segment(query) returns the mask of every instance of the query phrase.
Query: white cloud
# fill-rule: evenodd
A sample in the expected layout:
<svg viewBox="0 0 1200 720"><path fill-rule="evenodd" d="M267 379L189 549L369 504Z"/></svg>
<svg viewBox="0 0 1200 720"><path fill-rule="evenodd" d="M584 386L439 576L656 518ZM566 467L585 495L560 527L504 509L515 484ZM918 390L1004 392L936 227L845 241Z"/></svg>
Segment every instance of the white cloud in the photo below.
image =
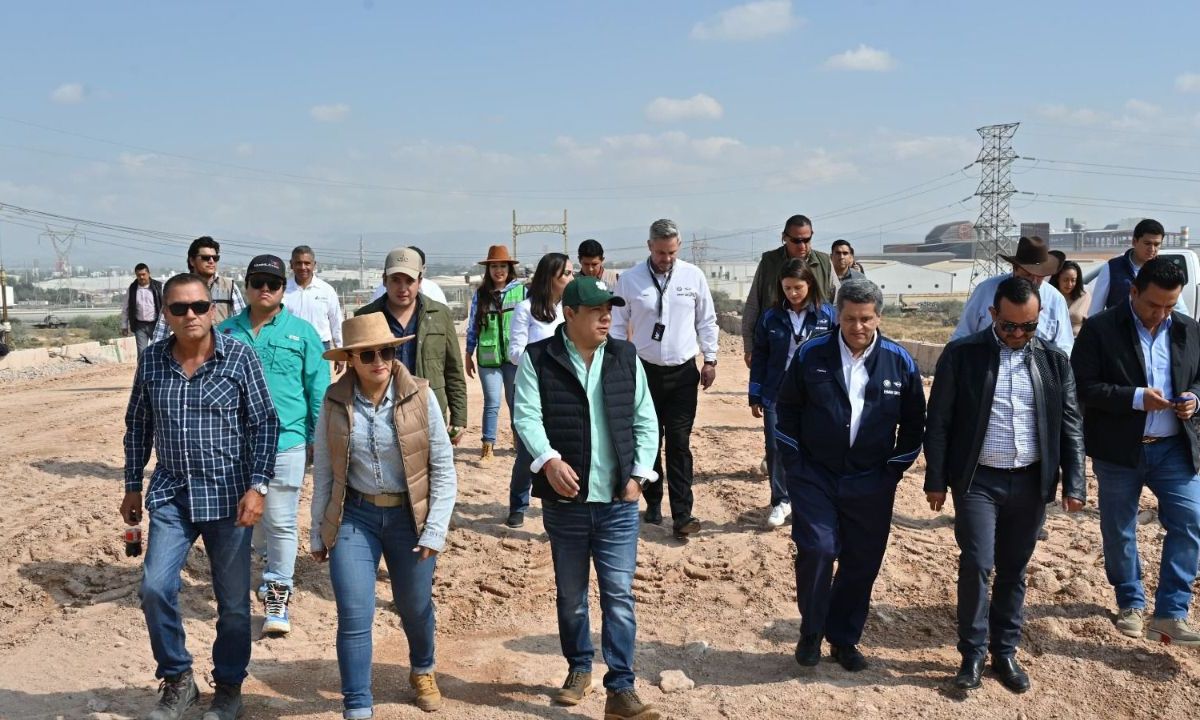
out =
<svg viewBox="0 0 1200 720"><path fill-rule="evenodd" d="M312 118L319 122L330 123L339 122L345 119L349 116L351 110L349 106L343 103L312 106L309 112Z"/></svg>
<svg viewBox="0 0 1200 720"><path fill-rule="evenodd" d="M1145 101L1134 99L1129 99L1125 105L1125 109L1134 114L1143 117L1153 117L1159 115L1161 111L1160 107Z"/></svg>
<svg viewBox="0 0 1200 720"><path fill-rule="evenodd" d="M825 61L824 66L828 69L856 71L886 72L892 70L896 65L894 58L886 51L873 48L861 43L858 48L832 56Z"/></svg>
<svg viewBox="0 0 1200 720"><path fill-rule="evenodd" d="M1181 92L1192 93L1200 92L1200 73L1185 73L1177 76L1175 81L1176 89Z"/></svg>
<svg viewBox="0 0 1200 720"><path fill-rule="evenodd" d="M805 20L792 15L791 0L759 0L730 8L719 12L709 19L696 23L691 30L691 38L699 40L747 41L782 34L803 24Z"/></svg>
<svg viewBox="0 0 1200 720"><path fill-rule="evenodd" d="M951 158L956 160L964 158L968 160L974 157L978 150L978 143L973 143L962 137L944 136L924 136L893 141L891 145L892 153L897 160L906 160L916 158Z"/></svg>
<svg viewBox="0 0 1200 720"><path fill-rule="evenodd" d="M650 102L645 109L645 117L652 122L667 123L697 119L720 119L723 114L723 108L717 100L706 94L700 93L686 99L679 99L659 97Z"/></svg>
<svg viewBox="0 0 1200 720"><path fill-rule="evenodd" d="M83 84L79 83L66 83L61 85L50 94L50 98L53 102L66 105L79 104L83 102L87 95L87 90Z"/></svg>
<svg viewBox="0 0 1200 720"><path fill-rule="evenodd" d="M1106 118L1105 114L1090 108L1070 108L1061 104L1042 105L1036 110L1037 114L1047 119L1081 125L1095 125L1104 122Z"/></svg>

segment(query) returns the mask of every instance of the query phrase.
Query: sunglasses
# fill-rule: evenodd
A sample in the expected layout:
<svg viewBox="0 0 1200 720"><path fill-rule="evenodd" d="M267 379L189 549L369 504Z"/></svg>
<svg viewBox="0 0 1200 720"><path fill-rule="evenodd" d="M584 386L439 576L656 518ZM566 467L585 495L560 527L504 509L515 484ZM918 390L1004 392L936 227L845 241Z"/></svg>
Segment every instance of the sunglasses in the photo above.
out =
<svg viewBox="0 0 1200 720"><path fill-rule="evenodd" d="M205 255L201 254L194 257L201 262L212 262L217 263L220 259L220 254L209 255Z"/></svg>
<svg viewBox="0 0 1200 720"><path fill-rule="evenodd" d="M1036 332L1039 322L1015 323L1008 321L998 323L999 330L1007 334L1015 333L1018 329L1022 331L1026 334L1032 334Z"/></svg>
<svg viewBox="0 0 1200 720"><path fill-rule="evenodd" d="M784 234L787 241L793 244L806 244L811 243L813 237L804 238L796 237Z"/></svg>
<svg viewBox="0 0 1200 720"><path fill-rule="evenodd" d="M249 287L255 290L260 290L265 286L272 292L278 292L283 286L283 280L275 277L254 276L248 279L247 283Z"/></svg>
<svg viewBox="0 0 1200 720"><path fill-rule="evenodd" d="M211 301L196 301L189 303L177 302L168 304L167 308L173 316L180 317L185 317L190 309L196 316L201 316L209 312L212 306Z"/></svg>
<svg viewBox="0 0 1200 720"><path fill-rule="evenodd" d="M362 363L370 365L375 363L377 356L382 362L387 363L392 362L395 357L396 351L396 347L386 347L375 350L366 350L353 353Z"/></svg>

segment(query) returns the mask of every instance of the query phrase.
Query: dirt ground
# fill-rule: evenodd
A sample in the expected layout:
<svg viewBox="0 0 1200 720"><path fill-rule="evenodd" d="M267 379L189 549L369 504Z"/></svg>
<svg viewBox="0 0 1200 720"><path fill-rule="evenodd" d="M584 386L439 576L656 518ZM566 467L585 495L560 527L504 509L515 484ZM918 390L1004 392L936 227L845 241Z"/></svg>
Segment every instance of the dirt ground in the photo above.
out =
<svg viewBox="0 0 1200 720"><path fill-rule="evenodd" d="M817 668L800 669L791 657L799 631L788 529L763 530L769 487L756 471L762 454L762 430L745 405L746 373L733 338L724 337L717 384L701 397L694 447L696 514L704 520L704 532L688 545L673 540L667 527L644 526L637 572L639 689L672 718L918 717L1057 718L1192 717L1200 699L1198 652L1124 638L1111 625L1112 595L1103 573L1094 486L1085 512L1074 518L1053 511L1032 564L1021 656L1035 684L1026 696L1011 695L992 676L969 698L946 689L955 668L954 589L957 556L949 514L933 514L922 501L920 464L901 483L890 545L862 646L873 666L850 675L826 658ZM0 385L0 712L0 718L137 718L155 703L154 666L136 593L141 564L124 556L117 510L121 495L123 415L133 368L109 366ZM485 468L477 463L477 426L457 458L460 491L453 528L436 576L439 680L447 701L439 716L448 719L601 717L602 690L571 710L550 705L549 693L566 675L556 635L553 580L547 542L536 505L522 530L504 528L511 439L502 428L500 460ZM261 610L256 604L254 653L246 683L247 718L340 719L339 680L334 650L335 610L327 571L304 555L298 561L293 633L285 639L258 638ZM376 718L420 718L407 683L407 648L387 583L379 583L375 636ZM208 678L215 614L203 552L197 548L185 568L182 605L198 677ZM1161 547L1158 525L1149 512L1139 532L1151 592ZM683 670L696 688L667 696L656 685L663 670ZM472 419L478 423L480 384L470 381ZM308 531L307 500L301 509L302 539ZM593 630L599 632L598 605L592 601Z"/></svg>

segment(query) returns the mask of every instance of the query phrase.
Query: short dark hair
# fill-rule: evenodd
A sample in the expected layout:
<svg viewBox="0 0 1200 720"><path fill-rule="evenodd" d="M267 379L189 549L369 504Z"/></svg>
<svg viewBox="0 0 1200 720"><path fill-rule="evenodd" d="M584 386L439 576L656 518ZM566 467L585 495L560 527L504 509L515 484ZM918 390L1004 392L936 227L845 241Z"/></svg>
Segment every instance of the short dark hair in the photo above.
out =
<svg viewBox="0 0 1200 720"><path fill-rule="evenodd" d="M191 242L188 251L188 258L197 256L201 248L208 248L213 250L217 253L221 252L219 243L209 236L202 236Z"/></svg>
<svg viewBox="0 0 1200 720"><path fill-rule="evenodd" d="M1164 226L1158 221L1150 218L1146 218L1138 222L1134 229L1133 238L1135 241L1145 235L1154 235L1165 236L1166 232Z"/></svg>
<svg viewBox="0 0 1200 720"><path fill-rule="evenodd" d="M311 247L306 245L300 245L292 249L291 258L294 259L298 256L306 255L311 256L315 262L315 253Z"/></svg>
<svg viewBox="0 0 1200 720"><path fill-rule="evenodd" d="M1139 293L1143 292L1152 284L1166 290L1174 290L1182 287L1185 283L1185 276L1183 270L1176 265L1168 258L1159 256L1144 264L1135 278L1133 284L1137 289Z"/></svg>
<svg viewBox="0 0 1200 720"><path fill-rule="evenodd" d="M163 296L164 302L170 295L172 290L177 287L190 284L195 284L199 285L204 289L206 297L211 299L211 295L207 283L199 276L192 273L180 273L168 279L163 288Z"/></svg>
<svg viewBox="0 0 1200 720"><path fill-rule="evenodd" d="M149 268L147 264L143 263L138 263L134 269L135 273L139 272L143 270L149 272Z"/></svg>
<svg viewBox="0 0 1200 720"><path fill-rule="evenodd" d="M832 243L831 248L831 253L840 246L845 246L849 251L851 255L854 255L855 253L854 249L848 241L844 239L837 239Z"/></svg>
<svg viewBox="0 0 1200 720"><path fill-rule="evenodd" d="M601 243L594 239L586 239L578 246L578 257L582 259L583 257L604 259L604 251Z"/></svg>
<svg viewBox="0 0 1200 720"><path fill-rule="evenodd" d="M881 289L872 281L865 279L853 279L840 284L836 299L836 306L840 314L846 303L862 304L873 303L877 316L882 314L884 301Z"/></svg>
<svg viewBox="0 0 1200 720"><path fill-rule="evenodd" d="M800 214L789 217L785 223L784 230L790 227L812 227L812 222L807 216Z"/></svg>
<svg viewBox="0 0 1200 720"><path fill-rule="evenodd" d="M1029 280L1022 277L1010 276L998 284L992 300L992 308L999 310L1001 300L1005 299L1016 305L1023 305L1029 301L1031 297L1037 297L1039 310L1041 306L1040 294Z"/></svg>

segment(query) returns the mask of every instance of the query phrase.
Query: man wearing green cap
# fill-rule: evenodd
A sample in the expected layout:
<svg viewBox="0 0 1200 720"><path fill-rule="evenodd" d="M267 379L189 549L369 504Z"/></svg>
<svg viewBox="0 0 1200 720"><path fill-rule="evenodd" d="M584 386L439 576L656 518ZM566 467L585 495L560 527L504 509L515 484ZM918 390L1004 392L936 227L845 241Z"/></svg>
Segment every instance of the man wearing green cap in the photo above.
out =
<svg viewBox="0 0 1200 720"><path fill-rule="evenodd" d="M602 650L608 669L603 681L608 693L604 717L655 720L661 716L636 694L633 664L636 630L632 584L636 563L639 528L638 508L643 486L657 477L653 467L658 440L658 421L635 345L608 337L614 306L624 306L624 299L614 295L602 280L578 275L565 289L561 300L565 321L551 337L528 346L520 362L516 384L515 427L533 460L529 470L535 474L531 494L543 500L543 520L550 542L555 574L560 642L570 671L555 700L565 705L577 705L591 689L593 648L588 617L589 564L594 561L598 576L602 613Z"/></svg>

